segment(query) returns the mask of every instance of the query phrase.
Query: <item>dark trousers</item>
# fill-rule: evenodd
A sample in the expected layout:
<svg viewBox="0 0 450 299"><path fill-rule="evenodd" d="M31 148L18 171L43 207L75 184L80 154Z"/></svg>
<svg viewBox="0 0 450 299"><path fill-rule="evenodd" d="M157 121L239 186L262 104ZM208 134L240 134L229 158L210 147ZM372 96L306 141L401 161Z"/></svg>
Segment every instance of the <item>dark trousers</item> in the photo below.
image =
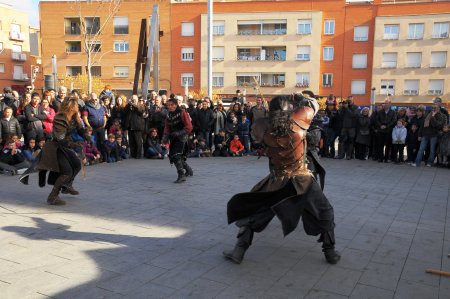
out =
<svg viewBox="0 0 450 299"><path fill-rule="evenodd" d="M392 158L394 162L404 162L404 150L405 144L393 144L392 147Z"/></svg>
<svg viewBox="0 0 450 299"><path fill-rule="evenodd" d="M356 159L365 160L368 154L368 146L364 144L358 143L356 143L355 146L355 157Z"/></svg>
<svg viewBox="0 0 450 299"><path fill-rule="evenodd" d="M327 137L325 149L325 155L331 158L334 158L335 156L335 141L338 136L339 136L337 132L333 129L335 128L328 128L327 133Z"/></svg>
<svg viewBox="0 0 450 299"><path fill-rule="evenodd" d="M205 140L205 144L209 147L210 147L210 133L212 132L208 131L200 130L198 133L198 138L201 138Z"/></svg>
<svg viewBox="0 0 450 299"><path fill-rule="evenodd" d="M418 150L418 147L414 146L407 146L407 160L408 162L412 162L414 163L416 159Z"/></svg>
<svg viewBox="0 0 450 299"><path fill-rule="evenodd" d="M377 135L377 141L376 139L377 147L377 156L379 161L383 161L382 160L386 161L390 159L391 153L392 139L391 132L378 132Z"/></svg>
<svg viewBox="0 0 450 299"><path fill-rule="evenodd" d="M344 158L345 155L348 159L352 158L353 149L354 145L354 141L356 134L356 129L354 128L343 128L339 137L339 139L338 154L339 158Z"/></svg>
<svg viewBox="0 0 450 299"><path fill-rule="evenodd" d="M65 182L64 186L70 187L73 183L74 179L81 169L81 162L75 152L71 150L66 150L63 152L60 150L57 151L57 156L59 171L59 175L65 175L71 178L69 181Z"/></svg>
<svg viewBox="0 0 450 299"><path fill-rule="evenodd" d="M142 156L143 147L142 132L141 130L129 130L128 133L130 149L130 156L133 158L140 159Z"/></svg>

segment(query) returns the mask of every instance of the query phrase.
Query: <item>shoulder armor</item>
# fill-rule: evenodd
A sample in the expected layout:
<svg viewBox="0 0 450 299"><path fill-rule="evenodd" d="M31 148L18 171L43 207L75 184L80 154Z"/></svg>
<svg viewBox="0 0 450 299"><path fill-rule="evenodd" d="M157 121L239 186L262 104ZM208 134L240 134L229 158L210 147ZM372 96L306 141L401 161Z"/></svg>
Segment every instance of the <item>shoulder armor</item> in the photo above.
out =
<svg viewBox="0 0 450 299"><path fill-rule="evenodd" d="M293 123L292 131L297 132L301 129L306 131L309 127L313 119L315 114L315 110L314 109L310 107L304 106L305 107L300 107L295 110L291 115L291 119Z"/></svg>

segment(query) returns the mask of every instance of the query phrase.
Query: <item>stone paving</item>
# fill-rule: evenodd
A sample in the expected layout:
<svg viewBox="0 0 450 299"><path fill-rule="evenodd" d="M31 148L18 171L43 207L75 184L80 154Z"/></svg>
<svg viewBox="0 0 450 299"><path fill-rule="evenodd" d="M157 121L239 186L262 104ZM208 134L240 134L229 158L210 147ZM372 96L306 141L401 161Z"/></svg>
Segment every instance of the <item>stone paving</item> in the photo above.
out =
<svg viewBox="0 0 450 299"><path fill-rule="evenodd" d="M237 266L223 259L221 251L234 245L237 228L226 223L226 203L232 194L248 190L267 173L267 159L245 158L210 158L190 159L196 175L181 186L172 183L177 173L167 160L131 160L123 163L105 164L87 168L86 178L79 177L74 185L83 192L78 196L63 196L69 203L63 207L48 206L45 202L50 187L38 188L35 176L27 187L19 184L16 177L0 175L0 298L292 298L450 298L450 278L425 273L426 267L450 271L450 207L449 203L450 171L436 168L413 168L406 165L381 164L370 161L323 160L328 172L325 191L335 208L337 247L343 257L337 265L327 265L316 237L307 237L301 227L284 239L279 222L276 218L264 232L256 235L243 263Z"/></svg>

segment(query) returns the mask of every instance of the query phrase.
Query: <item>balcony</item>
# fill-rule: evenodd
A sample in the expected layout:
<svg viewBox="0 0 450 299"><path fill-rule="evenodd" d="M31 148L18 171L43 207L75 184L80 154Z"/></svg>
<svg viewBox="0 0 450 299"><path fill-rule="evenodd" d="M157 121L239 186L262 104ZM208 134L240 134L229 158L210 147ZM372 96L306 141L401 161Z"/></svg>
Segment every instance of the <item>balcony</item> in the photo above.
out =
<svg viewBox="0 0 450 299"><path fill-rule="evenodd" d="M68 35L80 35L81 33L80 27L78 26L66 26L65 29L65 34Z"/></svg>
<svg viewBox="0 0 450 299"><path fill-rule="evenodd" d="M399 36L398 33L393 33L387 34L385 33L383 37L384 40L398 40Z"/></svg>
<svg viewBox="0 0 450 299"><path fill-rule="evenodd" d="M260 48L241 48L237 49L237 60L244 61L286 61L286 47L262 47Z"/></svg>
<svg viewBox="0 0 450 299"><path fill-rule="evenodd" d="M25 40L25 34L21 32L11 31L9 36L10 40L23 41Z"/></svg>
<svg viewBox="0 0 450 299"><path fill-rule="evenodd" d="M65 43L66 53L80 53L81 51L81 41L66 41Z"/></svg>
<svg viewBox="0 0 450 299"><path fill-rule="evenodd" d="M18 81L28 81L29 79L27 74L23 73L14 73L13 76L13 80Z"/></svg>
<svg viewBox="0 0 450 299"><path fill-rule="evenodd" d="M296 56L296 60L299 61L309 61L310 59L310 54L297 54Z"/></svg>
<svg viewBox="0 0 450 299"><path fill-rule="evenodd" d="M325 88L331 88L332 86L332 84L323 84L322 87Z"/></svg>
<svg viewBox="0 0 450 299"><path fill-rule="evenodd" d="M382 62L381 68L396 68L397 64L397 62L385 61L386 62Z"/></svg>
<svg viewBox="0 0 450 299"><path fill-rule="evenodd" d="M437 34L433 34L432 37L434 39L445 39L449 37L449 33L447 32L442 32L444 33Z"/></svg>
<svg viewBox="0 0 450 299"><path fill-rule="evenodd" d="M444 94L442 92L442 90L428 90L428 95L440 95Z"/></svg>
<svg viewBox="0 0 450 299"><path fill-rule="evenodd" d="M277 83L271 82L262 82L260 86L261 87L285 87L285 85L284 81L281 81Z"/></svg>
<svg viewBox="0 0 450 299"><path fill-rule="evenodd" d="M403 95L418 95L418 90L404 90L403 93Z"/></svg>
<svg viewBox="0 0 450 299"><path fill-rule="evenodd" d="M11 55L12 60L19 61L26 61L27 59L27 55L23 53L17 52L12 52Z"/></svg>
<svg viewBox="0 0 450 299"><path fill-rule="evenodd" d="M238 35L287 35L287 30L286 23L281 21L278 23L266 23L270 21L263 21L259 22L244 24L238 24Z"/></svg>
<svg viewBox="0 0 450 299"><path fill-rule="evenodd" d="M296 83L296 87L299 88L309 88L309 82L305 82L301 83Z"/></svg>

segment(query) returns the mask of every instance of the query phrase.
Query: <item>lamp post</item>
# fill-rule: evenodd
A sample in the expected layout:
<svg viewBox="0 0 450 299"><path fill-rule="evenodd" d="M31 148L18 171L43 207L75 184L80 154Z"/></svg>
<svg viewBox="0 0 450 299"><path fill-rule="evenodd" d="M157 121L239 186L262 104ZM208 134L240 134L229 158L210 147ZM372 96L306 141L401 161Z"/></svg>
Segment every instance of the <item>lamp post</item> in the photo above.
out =
<svg viewBox="0 0 450 299"><path fill-rule="evenodd" d="M208 96L212 99L212 47L213 41L212 37L213 25L213 0L208 0L207 4L208 6L208 12L207 17L208 15L208 26L207 24L208 30L208 69L207 73L208 81L207 92Z"/></svg>

